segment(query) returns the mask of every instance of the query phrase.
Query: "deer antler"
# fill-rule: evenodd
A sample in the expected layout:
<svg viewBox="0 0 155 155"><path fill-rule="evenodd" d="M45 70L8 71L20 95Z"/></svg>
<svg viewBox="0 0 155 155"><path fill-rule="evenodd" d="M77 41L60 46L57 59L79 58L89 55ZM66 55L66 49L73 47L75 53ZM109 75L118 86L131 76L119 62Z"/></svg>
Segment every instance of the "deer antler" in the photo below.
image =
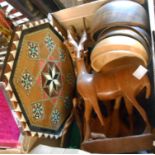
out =
<svg viewBox="0 0 155 155"><path fill-rule="evenodd" d="M83 44L87 39L87 35L86 31L84 31L80 40L79 45L83 45Z"/></svg>
<svg viewBox="0 0 155 155"><path fill-rule="evenodd" d="M77 58L80 58L80 54L81 50L85 49L84 48L83 43L84 45L84 43L87 39L87 35L86 31L84 31L81 38L79 42L79 44L74 40L70 32L71 31L67 31L68 35L68 40L74 47L77 53Z"/></svg>
<svg viewBox="0 0 155 155"><path fill-rule="evenodd" d="M78 47L77 57L79 58L80 56L80 51L84 49L84 43L87 39L87 35L86 31L84 31L80 40Z"/></svg>
<svg viewBox="0 0 155 155"><path fill-rule="evenodd" d="M67 30L68 38L68 40L74 47L76 50L78 48L78 44L73 38L69 30Z"/></svg>

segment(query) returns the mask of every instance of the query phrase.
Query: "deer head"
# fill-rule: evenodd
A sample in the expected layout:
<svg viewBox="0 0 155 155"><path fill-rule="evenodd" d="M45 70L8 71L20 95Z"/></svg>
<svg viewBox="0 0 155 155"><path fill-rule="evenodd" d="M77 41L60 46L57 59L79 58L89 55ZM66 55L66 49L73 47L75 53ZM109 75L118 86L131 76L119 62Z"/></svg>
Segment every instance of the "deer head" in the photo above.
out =
<svg viewBox="0 0 155 155"><path fill-rule="evenodd" d="M76 53L76 58L81 58L81 52L84 51L84 43L87 39L87 35L86 31L84 31L79 42L79 43L75 41L75 40L71 34L69 30L67 31L68 35L68 42L73 46Z"/></svg>

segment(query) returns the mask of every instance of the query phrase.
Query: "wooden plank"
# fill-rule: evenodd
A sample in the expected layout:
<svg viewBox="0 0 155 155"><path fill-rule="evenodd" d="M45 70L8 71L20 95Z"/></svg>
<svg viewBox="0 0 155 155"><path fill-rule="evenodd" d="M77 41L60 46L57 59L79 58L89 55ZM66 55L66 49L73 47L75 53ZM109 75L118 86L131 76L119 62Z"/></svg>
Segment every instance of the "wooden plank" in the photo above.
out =
<svg viewBox="0 0 155 155"><path fill-rule="evenodd" d="M83 4L84 2L83 1L85 0L58 0L62 3L63 3L66 8L74 6Z"/></svg>
<svg viewBox="0 0 155 155"><path fill-rule="evenodd" d="M150 20L150 27L151 31L155 31L155 18L154 5L154 0L148 0L148 9Z"/></svg>
<svg viewBox="0 0 155 155"><path fill-rule="evenodd" d="M83 29L84 27L83 18L87 19L86 20L86 25L87 25L89 29L93 19L93 16L96 10L100 7L107 1L109 0L99 0L101 1L97 1L89 3L84 4L79 6L66 9L59 11L55 13L53 13L53 15L65 29L67 29L71 26L77 27L76 28L79 34Z"/></svg>
<svg viewBox="0 0 155 155"><path fill-rule="evenodd" d="M111 0L100 0L92 2L77 6L69 8L53 13L53 15L59 22L63 27L67 29L71 26L77 27L76 28L78 32L80 32L82 31L84 27L83 18L85 18L85 21L88 29L92 28L91 27L91 23L93 22L94 15L97 9L101 7L104 4ZM144 4L145 0L135 0L141 4Z"/></svg>
<svg viewBox="0 0 155 155"><path fill-rule="evenodd" d="M97 1L96 1L88 3L78 6L73 7L59 11L54 13L54 16L61 22L69 21L72 20L84 17L87 17L95 13L98 8L107 2L111 0L99 0ZM144 0L135 0L141 4L145 3L144 2Z"/></svg>
<svg viewBox="0 0 155 155"><path fill-rule="evenodd" d="M57 12L53 14L57 19L59 21L62 23L63 22L69 21L81 18L83 17L87 17L93 14L94 14L95 11L102 5L109 0L99 0L101 1L97 1L89 3L74 7L62 10Z"/></svg>
<svg viewBox="0 0 155 155"><path fill-rule="evenodd" d="M21 154L21 150L17 148L18 149L0 149L0 154Z"/></svg>
<svg viewBox="0 0 155 155"><path fill-rule="evenodd" d="M155 136L149 133L147 134L138 135L134 136L130 136L117 138L109 138L94 140L87 141L83 143L82 142L81 149L82 149L89 152L94 153L130 153L145 150L149 150L153 149L153 145L152 143L155 137Z"/></svg>

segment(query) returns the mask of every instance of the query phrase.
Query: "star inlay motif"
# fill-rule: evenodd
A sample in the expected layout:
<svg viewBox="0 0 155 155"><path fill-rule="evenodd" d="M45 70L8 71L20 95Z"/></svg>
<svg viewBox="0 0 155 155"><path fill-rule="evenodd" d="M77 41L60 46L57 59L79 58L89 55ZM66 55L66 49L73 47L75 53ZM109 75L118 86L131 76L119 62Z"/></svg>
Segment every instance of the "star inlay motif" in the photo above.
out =
<svg viewBox="0 0 155 155"><path fill-rule="evenodd" d="M47 72L43 72L43 75L45 79L45 81L43 85L43 88L48 89L48 92L49 96L53 96L51 95L56 94L59 89L61 85L60 80L60 73L58 69L57 69L55 64L52 65L48 63L48 70Z"/></svg>

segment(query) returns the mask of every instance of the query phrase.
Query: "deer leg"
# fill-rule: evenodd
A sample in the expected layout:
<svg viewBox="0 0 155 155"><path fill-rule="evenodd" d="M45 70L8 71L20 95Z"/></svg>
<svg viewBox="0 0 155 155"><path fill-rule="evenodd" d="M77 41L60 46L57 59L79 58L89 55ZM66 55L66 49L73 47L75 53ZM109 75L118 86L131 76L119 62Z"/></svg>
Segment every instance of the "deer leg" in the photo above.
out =
<svg viewBox="0 0 155 155"><path fill-rule="evenodd" d="M85 141L89 139L91 135L90 124L90 120L92 109L92 105L89 100L84 100L85 102L85 108L84 117L85 121L84 126L84 141Z"/></svg>
<svg viewBox="0 0 155 155"><path fill-rule="evenodd" d="M73 101L73 110L76 122L78 127L79 127L81 138L83 138L83 134L82 129L83 131L82 122L81 124L80 116L78 114L78 110L77 109L79 102L77 98L74 98Z"/></svg>
<svg viewBox="0 0 155 155"><path fill-rule="evenodd" d="M146 96L145 96L147 100L150 96L151 94L151 87L150 82L147 76L145 79L144 87L146 88Z"/></svg>
<svg viewBox="0 0 155 155"><path fill-rule="evenodd" d="M115 103L114 110L119 110L120 107L121 97L117 97L119 98L116 98Z"/></svg>
<svg viewBox="0 0 155 155"><path fill-rule="evenodd" d="M133 113L133 106L127 98L123 99L125 100L125 107L126 107L129 119L130 130L130 134L134 133L133 132L134 127L133 122L132 111Z"/></svg>
<svg viewBox="0 0 155 155"><path fill-rule="evenodd" d="M121 99L121 97L117 97L119 98L116 98L114 108L111 115L111 122L110 120L111 125L109 129L109 133L108 134L113 137L116 136L120 135L119 134L119 130L120 124L119 120L120 122L119 117L119 111Z"/></svg>
<svg viewBox="0 0 155 155"><path fill-rule="evenodd" d="M147 133L145 132L150 132L151 128L147 115L145 111L139 104L135 98L130 96L131 97L127 96L129 98L127 98L137 110L140 114L146 124L146 127L144 132Z"/></svg>
<svg viewBox="0 0 155 155"><path fill-rule="evenodd" d="M97 97L92 95L90 99L89 100L89 101L91 104L93 108L93 109L95 112L102 126L104 126L104 119L101 112L98 102L97 98L95 98Z"/></svg>

